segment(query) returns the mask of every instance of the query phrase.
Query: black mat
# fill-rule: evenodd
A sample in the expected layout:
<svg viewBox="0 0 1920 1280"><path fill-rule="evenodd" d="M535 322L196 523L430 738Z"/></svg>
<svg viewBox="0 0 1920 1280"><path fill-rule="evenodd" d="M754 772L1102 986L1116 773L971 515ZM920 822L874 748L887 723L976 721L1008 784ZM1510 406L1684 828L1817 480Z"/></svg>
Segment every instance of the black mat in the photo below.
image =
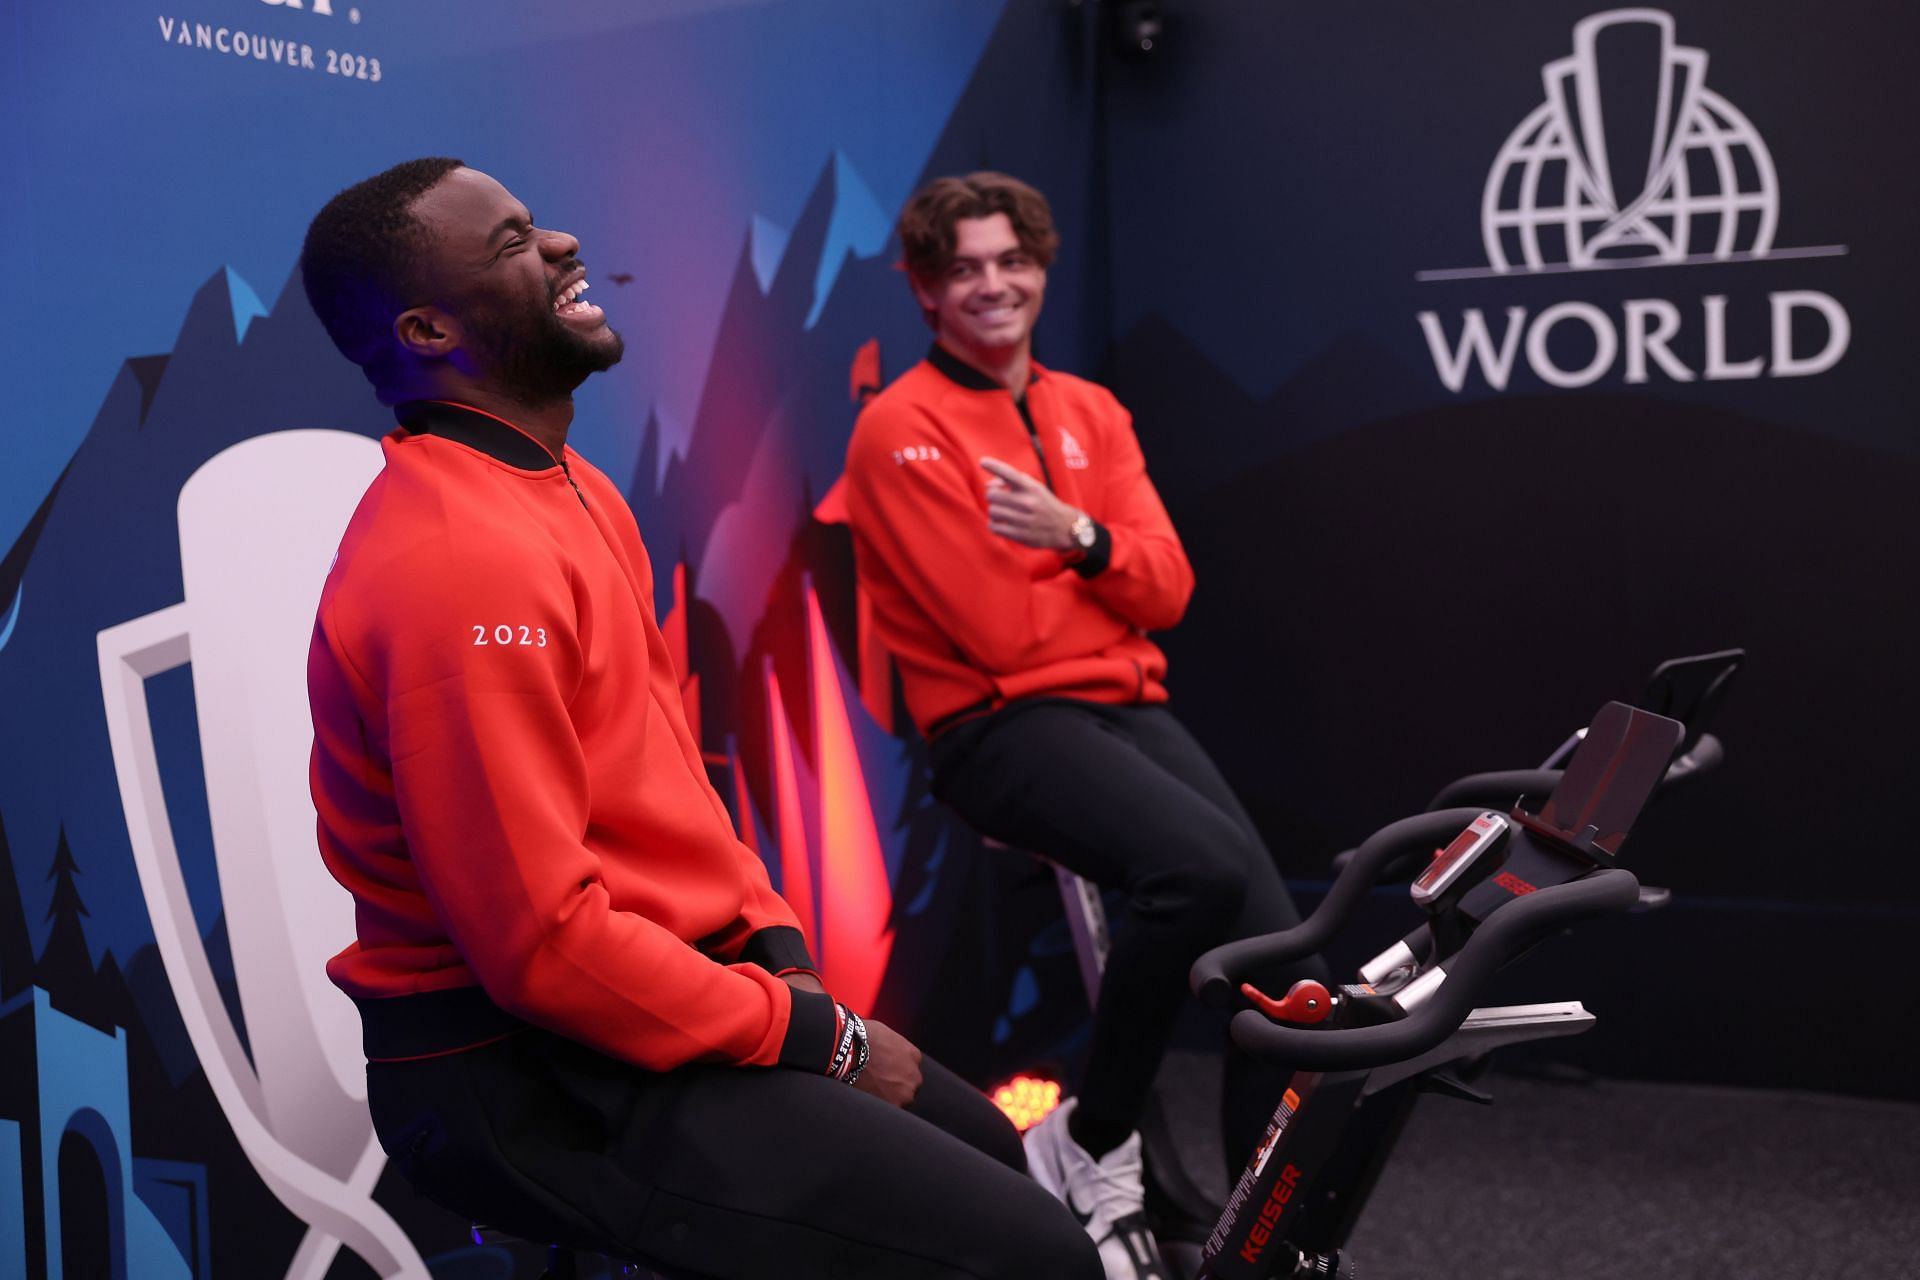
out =
<svg viewBox="0 0 1920 1280"><path fill-rule="evenodd" d="M1920 1276L1920 1105L1815 1094L1605 1081L1570 1083L1500 1076L1490 1082L1498 1104L1485 1108L1435 1097L1423 1100L1350 1243L1362 1280L1710 1280L1791 1276L1798 1280L1903 1280Z"/></svg>

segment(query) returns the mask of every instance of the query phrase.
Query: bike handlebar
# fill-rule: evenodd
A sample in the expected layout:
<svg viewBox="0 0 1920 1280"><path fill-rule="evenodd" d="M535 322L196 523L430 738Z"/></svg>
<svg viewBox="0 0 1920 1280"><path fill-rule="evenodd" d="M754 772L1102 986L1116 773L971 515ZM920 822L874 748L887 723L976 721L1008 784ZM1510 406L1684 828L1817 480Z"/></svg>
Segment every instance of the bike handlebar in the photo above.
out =
<svg viewBox="0 0 1920 1280"><path fill-rule="evenodd" d="M1239 983L1254 969L1303 957L1321 950L1380 877L1382 870L1419 846L1443 845L1482 813L1481 808L1461 808L1418 814L1379 829L1356 850L1319 906L1303 924L1288 930L1226 944L1201 955L1190 970L1190 984L1196 996L1212 1007L1228 1007L1236 1001Z"/></svg>
<svg viewBox="0 0 1920 1280"><path fill-rule="evenodd" d="M1523 895L1490 915L1459 951L1441 965L1446 977L1405 1019L1377 1026L1334 1029L1304 1029L1276 1025L1257 1011L1247 1010L1235 1016L1230 1027L1234 1041L1248 1052L1303 1070L1344 1070L1371 1067L1415 1057L1439 1045L1460 1026L1472 1009L1484 983L1509 960L1553 931L1584 916L1629 909L1637 901L1639 885L1634 876L1622 868L1599 869L1579 879ZM1304 932L1309 926L1254 941L1263 942ZM1230 948L1220 948L1203 961Z"/></svg>
<svg viewBox="0 0 1920 1280"><path fill-rule="evenodd" d="M1663 786L1671 786L1713 772L1723 763L1725 756L1724 746L1716 736L1710 733L1703 733L1692 748L1675 760L1668 770L1663 780Z"/></svg>
<svg viewBox="0 0 1920 1280"><path fill-rule="evenodd" d="M1479 773L1458 778L1440 790L1427 807L1431 810L1464 805L1474 805L1504 811L1523 796L1538 798L1550 795L1565 774L1561 768L1537 768ZM1713 772L1724 761L1724 746L1714 734L1704 732L1689 751L1675 759L1662 777L1660 788L1665 789Z"/></svg>
<svg viewBox="0 0 1920 1280"><path fill-rule="evenodd" d="M1505 813L1523 796L1544 798L1554 790L1564 775L1564 770L1540 768L1479 773L1461 777L1444 787L1429 804L1429 810L1470 805Z"/></svg>

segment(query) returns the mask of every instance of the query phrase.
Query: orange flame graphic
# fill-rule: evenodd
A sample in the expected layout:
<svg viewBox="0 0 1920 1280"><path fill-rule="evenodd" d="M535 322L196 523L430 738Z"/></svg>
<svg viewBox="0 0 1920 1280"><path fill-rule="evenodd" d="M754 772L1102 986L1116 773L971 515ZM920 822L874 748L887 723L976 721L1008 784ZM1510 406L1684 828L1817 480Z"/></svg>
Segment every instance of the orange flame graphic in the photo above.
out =
<svg viewBox="0 0 1920 1280"><path fill-rule="evenodd" d="M778 845L782 877L780 891L798 919L810 952L818 962L821 956L813 889L813 866L810 858L795 763L795 746L777 678L769 660L765 669L770 728L769 740L774 792L774 837Z"/></svg>
<svg viewBox="0 0 1920 1280"><path fill-rule="evenodd" d="M842 679L816 595L809 583L805 593L819 788L823 898L820 920L822 977L829 989L856 1009L871 1009L892 952L893 934L888 922L893 901L883 851L842 688Z"/></svg>

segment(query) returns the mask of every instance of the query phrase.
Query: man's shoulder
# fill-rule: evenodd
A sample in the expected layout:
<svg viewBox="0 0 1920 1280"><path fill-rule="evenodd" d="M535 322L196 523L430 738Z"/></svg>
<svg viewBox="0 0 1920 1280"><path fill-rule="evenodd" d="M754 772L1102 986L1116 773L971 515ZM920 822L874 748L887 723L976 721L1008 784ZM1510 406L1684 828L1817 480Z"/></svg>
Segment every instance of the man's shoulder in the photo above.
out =
<svg viewBox="0 0 1920 1280"><path fill-rule="evenodd" d="M514 503L500 501L413 457L392 458L365 493L343 536L329 584L338 602L353 606L387 607L396 601L426 603L516 581L547 566L542 544L530 517Z"/></svg>
<svg viewBox="0 0 1920 1280"><path fill-rule="evenodd" d="M875 450L886 452L905 444L916 443L938 430L945 388L945 379L925 361L921 361L872 398L858 415L849 449L850 462L857 455Z"/></svg>
<svg viewBox="0 0 1920 1280"><path fill-rule="evenodd" d="M452 542L480 543L514 540L514 526L528 519L510 503L501 503L489 485L486 465L467 465L467 458L455 451L405 445L388 451L386 465L370 485L350 524L349 536L366 545L377 545L392 553L414 552Z"/></svg>
<svg viewBox="0 0 1920 1280"><path fill-rule="evenodd" d="M929 361L922 359L904 371L868 402L860 416L862 420L871 419L886 420L907 414L922 413L941 402L952 384Z"/></svg>
<svg viewBox="0 0 1920 1280"><path fill-rule="evenodd" d="M1111 390L1101 383L1051 367L1041 366L1042 380L1053 394L1071 402L1081 404L1105 413L1124 413L1124 408Z"/></svg>

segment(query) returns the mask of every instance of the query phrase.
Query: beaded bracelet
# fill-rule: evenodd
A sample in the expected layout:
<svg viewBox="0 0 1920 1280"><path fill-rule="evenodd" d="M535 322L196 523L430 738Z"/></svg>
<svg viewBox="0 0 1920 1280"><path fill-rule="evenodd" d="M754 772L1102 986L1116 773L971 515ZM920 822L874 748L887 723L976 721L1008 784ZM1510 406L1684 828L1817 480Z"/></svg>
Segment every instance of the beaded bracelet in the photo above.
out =
<svg viewBox="0 0 1920 1280"><path fill-rule="evenodd" d="M844 1080L854 1057L855 1032L852 1013L845 1005L835 1002L836 1022L835 1049L825 1074L835 1079Z"/></svg>
<svg viewBox="0 0 1920 1280"><path fill-rule="evenodd" d="M851 1085L866 1068L871 1053L865 1023L846 1005L835 1002L837 1024L836 1047L825 1075Z"/></svg>
<svg viewBox="0 0 1920 1280"><path fill-rule="evenodd" d="M867 1029L864 1022L859 1016L848 1009L847 1018L852 1026L855 1036L855 1056L844 1078L845 1082L851 1085L857 1081L868 1065L870 1053L870 1047Z"/></svg>

